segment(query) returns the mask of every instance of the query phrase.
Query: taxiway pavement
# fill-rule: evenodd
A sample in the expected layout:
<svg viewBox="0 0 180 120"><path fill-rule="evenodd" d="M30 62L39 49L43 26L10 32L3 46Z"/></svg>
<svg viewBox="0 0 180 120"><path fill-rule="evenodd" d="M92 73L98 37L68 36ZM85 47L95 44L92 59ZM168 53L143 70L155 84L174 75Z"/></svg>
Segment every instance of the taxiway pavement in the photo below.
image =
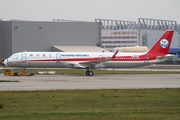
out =
<svg viewBox="0 0 180 120"><path fill-rule="evenodd" d="M0 74L0 80L7 80L14 81L16 80L20 82L0 82L0 91L10 91L31 90L61 90L82 89L116 89L143 88L180 88L180 75L178 74L137 74L111 75L96 75L92 76L80 75L45 75L25 76L6 76L2 74Z"/></svg>

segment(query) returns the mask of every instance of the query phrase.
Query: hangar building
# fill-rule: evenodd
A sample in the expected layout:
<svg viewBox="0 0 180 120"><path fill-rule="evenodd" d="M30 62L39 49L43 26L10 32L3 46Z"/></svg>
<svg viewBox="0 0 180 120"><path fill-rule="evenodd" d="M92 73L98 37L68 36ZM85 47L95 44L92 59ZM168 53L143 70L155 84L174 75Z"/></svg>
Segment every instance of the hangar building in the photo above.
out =
<svg viewBox="0 0 180 120"><path fill-rule="evenodd" d="M69 22L59 21L55 20L46 22L47 21L22 21L18 20L4 21L0 20L0 58L6 58L8 57L12 54L17 52L28 51L54 51L54 46L95 46L100 45L100 27L99 23L95 22L89 22L67 21Z"/></svg>

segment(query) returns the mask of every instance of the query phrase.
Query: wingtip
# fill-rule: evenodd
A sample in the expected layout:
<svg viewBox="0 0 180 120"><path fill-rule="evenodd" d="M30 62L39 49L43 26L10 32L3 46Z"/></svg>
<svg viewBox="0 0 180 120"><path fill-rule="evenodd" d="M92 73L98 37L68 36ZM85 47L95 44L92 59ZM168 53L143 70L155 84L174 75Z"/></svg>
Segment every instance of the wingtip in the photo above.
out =
<svg viewBox="0 0 180 120"><path fill-rule="evenodd" d="M119 50L116 50L112 57L114 59L116 56Z"/></svg>

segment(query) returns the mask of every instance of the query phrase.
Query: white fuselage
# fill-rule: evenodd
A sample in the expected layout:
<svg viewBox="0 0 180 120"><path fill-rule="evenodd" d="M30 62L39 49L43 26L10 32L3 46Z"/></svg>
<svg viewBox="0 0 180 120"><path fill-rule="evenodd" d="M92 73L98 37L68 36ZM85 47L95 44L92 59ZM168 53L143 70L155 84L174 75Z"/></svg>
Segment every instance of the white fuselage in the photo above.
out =
<svg viewBox="0 0 180 120"><path fill-rule="evenodd" d="M39 68L37 67L46 68L46 67L53 68L86 68L89 66L85 63L91 61L99 61L97 64L93 63L90 64L92 69L99 68L125 68L142 66L161 62L165 60L165 59L158 60L155 56L148 55L144 53L118 53L114 60L109 61L101 62L101 60L106 60L112 57L113 53L93 52L66 52L19 52L21 53L16 53L11 56L4 61L4 62L7 66L14 67Z"/></svg>

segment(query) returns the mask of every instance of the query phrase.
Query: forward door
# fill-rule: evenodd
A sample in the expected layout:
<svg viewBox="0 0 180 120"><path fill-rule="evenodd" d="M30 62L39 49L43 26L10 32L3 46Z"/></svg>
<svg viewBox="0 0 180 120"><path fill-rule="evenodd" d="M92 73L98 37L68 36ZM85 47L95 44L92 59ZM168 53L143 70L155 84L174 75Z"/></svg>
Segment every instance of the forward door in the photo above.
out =
<svg viewBox="0 0 180 120"><path fill-rule="evenodd" d="M60 64L61 62L61 56L58 52L56 55L56 64Z"/></svg>

